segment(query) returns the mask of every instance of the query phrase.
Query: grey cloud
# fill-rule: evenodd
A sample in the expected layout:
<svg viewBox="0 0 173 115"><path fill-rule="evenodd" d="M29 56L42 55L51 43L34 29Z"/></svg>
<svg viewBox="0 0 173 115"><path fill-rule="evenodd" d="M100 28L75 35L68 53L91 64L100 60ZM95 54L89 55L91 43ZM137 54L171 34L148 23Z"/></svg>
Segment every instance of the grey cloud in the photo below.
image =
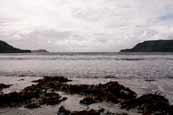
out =
<svg viewBox="0 0 173 115"><path fill-rule="evenodd" d="M48 30L38 30L31 32L27 34L21 35L21 38L24 38L28 39L26 38L30 39L28 38L35 39L41 39L39 40L44 39L51 39L62 40L67 39L71 36L72 32L70 31L62 31Z"/></svg>
<svg viewBox="0 0 173 115"><path fill-rule="evenodd" d="M172 0L105 0L58 0L54 1L46 0L42 1L40 0L36 1L32 0L0 0L0 39L10 42L19 47L30 48L36 49L37 48L47 48L53 51L117 51L122 48L127 48L132 46L138 42L151 39L171 39L173 31L172 23L173 15L172 8L173 4Z"/></svg>

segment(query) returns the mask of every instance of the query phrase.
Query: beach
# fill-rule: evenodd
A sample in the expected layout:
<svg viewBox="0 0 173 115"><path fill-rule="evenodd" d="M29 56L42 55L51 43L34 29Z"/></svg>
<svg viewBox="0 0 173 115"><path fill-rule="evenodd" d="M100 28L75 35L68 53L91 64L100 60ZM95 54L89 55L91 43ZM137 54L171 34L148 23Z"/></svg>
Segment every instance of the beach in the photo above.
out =
<svg viewBox="0 0 173 115"><path fill-rule="evenodd" d="M173 55L170 54L164 55L159 54L155 55L135 55L110 54L88 55L70 54L66 55L58 54L49 54L45 55L35 54L2 54L0 57L0 83L6 84L10 84L11 86L2 90L5 95L12 92L20 92L25 88L32 85L38 84L31 81L42 79L46 76L52 77L59 76L63 76L71 80L73 80L66 84L77 85L92 85L105 84L111 82L117 82L137 93L137 98L145 94L159 93L168 99L171 105L173 102L173 87L172 83L173 79L172 77L173 73L172 74ZM67 109L73 111L78 111L94 109L97 110L103 108L107 111L115 113L120 113L124 112L130 115L141 115L137 111L131 110L121 109L120 104L115 104L111 102L107 102L105 101L92 104L88 106L80 104L80 100L84 98L84 96L79 94L70 94L65 91L58 91L58 94L63 97L67 97L67 99L59 104L53 105L42 105L41 107L32 109L28 109L22 106L18 107L9 107L0 109L0 114L5 115L41 115L39 114L45 115L49 114L52 115L56 115L60 106L63 106Z"/></svg>

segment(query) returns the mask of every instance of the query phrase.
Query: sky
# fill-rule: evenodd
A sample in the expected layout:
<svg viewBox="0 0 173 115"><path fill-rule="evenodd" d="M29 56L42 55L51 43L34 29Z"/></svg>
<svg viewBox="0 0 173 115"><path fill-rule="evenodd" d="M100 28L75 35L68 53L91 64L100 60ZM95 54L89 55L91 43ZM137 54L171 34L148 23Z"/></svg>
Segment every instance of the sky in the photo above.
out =
<svg viewBox="0 0 173 115"><path fill-rule="evenodd" d="M173 39L173 0L0 0L0 40L6 41L14 46L19 48L30 49L46 49L50 51L61 52L115 52L125 48L131 48L136 44L143 41L147 40L168 39Z"/></svg>

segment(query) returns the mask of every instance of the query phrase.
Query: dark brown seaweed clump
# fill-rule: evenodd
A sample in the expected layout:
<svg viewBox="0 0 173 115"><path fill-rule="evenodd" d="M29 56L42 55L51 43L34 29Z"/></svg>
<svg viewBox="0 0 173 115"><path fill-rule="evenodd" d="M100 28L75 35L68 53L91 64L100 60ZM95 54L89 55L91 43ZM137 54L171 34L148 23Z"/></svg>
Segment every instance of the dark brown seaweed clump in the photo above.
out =
<svg viewBox="0 0 173 115"><path fill-rule="evenodd" d="M14 92L7 94L0 94L0 107L16 107L23 106L23 105L28 108L35 108L40 107L40 106L45 104L48 105L52 105L59 104L61 102L66 100L67 99L66 97L62 97L57 93L48 87L41 87L40 83L43 83L44 85L43 81L40 80L38 84L30 86L29 86L25 88L20 92ZM56 78L56 82L61 83L64 81L65 83L66 78ZM49 80L52 81L53 80L54 82L55 78L54 78L51 80L50 79L52 78L48 78L49 79L47 83L46 81L45 84L50 82L49 81ZM47 79L47 78L42 79L44 80Z"/></svg>
<svg viewBox="0 0 173 115"><path fill-rule="evenodd" d="M40 107L40 106L45 104L49 105L53 105L58 104L66 99L67 98L62 98L59 94L54 92L50 93L47 91L43 89L37 88L37 86L35 85L28 87L23 90L24 91L18 92L14 92L7 94L1 94L0 97L0 107L16 107L20 106L25 105L25 107L30 108L35 108Z"/></svg>
<svg viewBox="0 0 173 115"><path fill-rule="evenodd" d="M86 97L81 100L80 101L81 104L88 105L99 102L101 100L99 100L92 96L87 96L89 97Z"/></svg>
<svg viewBox="0 0 173 115"><path fill-rule="evenodd" d="M156 94L146 94L148 95L144 95L136 99L131 100L122 104L122 108L125 108L129 110L129 109L133 109L135 108L137 109L144 114L151 115L151 114L154 115L172 115L171 110L171 106L169 105L169 101L164 97L160 95Z"/></svg>
<svg viewBox="0 0 173 115"><path fill-rule="evenodd" d="M105 112L105 110L104 109L96 110L92 110L94 109L88 110L76 111L72 111L65 109L62 105L59 109L58 113L56 114L59 115L129 115L126 113L117 113Z"/></svg>
<svg viewBox="0 0 173 115"><path fill-rule="evenodd" d="M0 93L4 88L8 88L12 85L2 84L1 82L0 87Z"/></svg>
<svg viewBox="0 0 173 115"><path fill-rule="evenodd" d="M33 82L38 82L37 87L37 88L44 89L48 90L47 89L55 91L61 91L72 94L78 94L86 96L92 96L93 98L94 99L98 99L93 101L108 101L116 103L120 103L126 101L136 98L136 93L128 88L126 87L125 87L117 82L110 82L105 84L91 85L77 85L65 84L65 82L71 81L63 77L44 77L46 78L39 80Z"/></svg>
<svg viewBox="0 0 173 115"><path fill-rule="evenodd" d="M56 82L63 83L71 81L71 80L68 79L62 76L50 76L52 77L48 76L44 76L44 78L42 79L36 80L32 82L41 83L45 83L46 81L46 83L55 81Z"/></svg>
<svg viewBox="0 0 173 115"><path fill-rule="evenodd" d="M49 86L56 90L58 90L73 94L78 94L86 96L92 96L96 99L102 101L108 101L116 103L118 103L130 100L136 98L136 93L131 90L130 89L125 87L117 82L108 82L110 83L95 85L78 85L62 84L58 84L50 83ZM47 84L46 86L43 87L47 87Z"/></svg>
<svg viewBox="0 0 173 115"><path fill-rule="evenodd" d="M76 111L72 112L68 110L66 110L62 105L59 109L58 113L56 114L59 115L101 115L101 113L105 110L103 109L97 111L92 109L93 110L87 110L89 111L85 110L81 111Z"/></svg>
<svg viewBox="0 0 173 115"><path fill-rule="evenodd" d="M59 77L45 77L42 79L35 81L37 84L25 88L20 92L15 92L7 94L1 94L0 97L0 101L1 101L0 105L1 107L5 107L10 106L10 107L17 106L25 105L25 107L34 108L34 107L38 107L44 104L52 105L57 104L61 103L60 102L65 100L67 98L61 98L61 96L55 92L58 91L62 91L73 94L79 94L92 97L93 98L87 98L80 102L82 103L89 104L101 101L108 101L116 103L121 103L125 101L131 100L136 98L136 93L120 84L117 82L110 82L105 84L93 85L78 85L64 84L69 81L71 81L61 76Z"/></svg>

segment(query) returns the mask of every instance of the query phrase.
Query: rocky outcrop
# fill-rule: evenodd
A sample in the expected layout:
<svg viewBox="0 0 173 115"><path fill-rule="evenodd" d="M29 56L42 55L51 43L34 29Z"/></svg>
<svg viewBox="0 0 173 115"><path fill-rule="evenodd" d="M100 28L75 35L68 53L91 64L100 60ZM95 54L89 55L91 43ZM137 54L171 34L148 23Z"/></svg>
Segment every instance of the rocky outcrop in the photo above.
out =
<svg viewBox="0 0 173 115"><path fill-rule="evenodd" d="M3 41L0 40L0 53L29 53L32 51L28 50L24 50L16 48Z"/></svg>
<svg viewBox="0 0 173 115"><path fill-rule="evenodd" d="M137 98L124 103L123 105L122 103L122 108L130 109L134 109L134 108L138 109L139 112L141 112L146 115L172 115L171 109L171 105L169 103L168 99L167 99L163 96L162 96L159 94L145 94L147 95L142 95L142 96Z"/></svg>
<svg viewBox="0 0 173 115"><path fill-rule="evenodd" d="M138 44L131 49L124 49L119 52L173 52L173 40L153 40L151 41L145 41L141 43Z"/></svg>

